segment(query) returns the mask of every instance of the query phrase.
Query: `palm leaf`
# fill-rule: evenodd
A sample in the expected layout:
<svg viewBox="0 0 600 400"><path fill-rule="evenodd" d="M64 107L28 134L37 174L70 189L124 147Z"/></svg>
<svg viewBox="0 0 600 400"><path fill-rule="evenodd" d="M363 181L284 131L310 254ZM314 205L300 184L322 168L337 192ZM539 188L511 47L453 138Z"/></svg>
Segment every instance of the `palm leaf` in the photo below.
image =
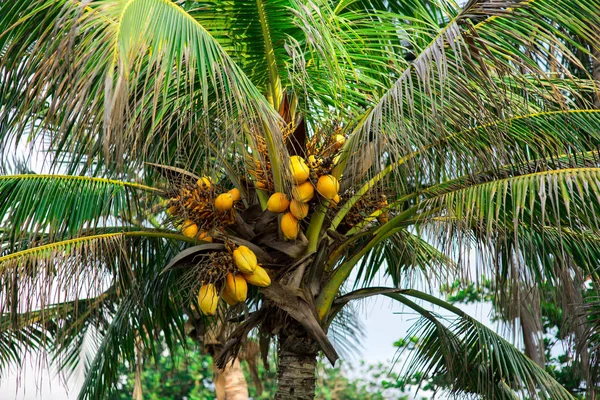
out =
<svg viewBox="0 0 600 400"><path fill-rule="evenodd" d="M375 142L378 153L373 165L385 164L387 158L400 159L416 149L425 148L435 142L467 127L484 125L494 138L494 124L513 115L530 114L531 107L538 112L554 111L566 108L572 99L579 97L576 89L561 91L544 85L532 86L530 78L542 80L551 77L536 61L548 55L545 50L548 45L558 48L563 59L572 59L572 54L561 44L570 40L561 33L562 27L575 29L588 40L595 41L596 34L580 24L597 5L580 4L576 1L561 2L557 6L554 2L540 1L519 3L508 9L486 4L484 11L477 2L472 2L442 29L391 88L365 116L355 130L355 138L349 141L347 147L349 154L367 142ZM492 15L491 22L474 27L469 20L478 15ZM558 16L580 6L584 9L575 12L573 20L566 21ZM359 169L361 161L356 157L349 157L344 164ZM515 50L521 47L532 50L515 56ZM559 28L552 28L544 18L551 19ZM505 22L514 29L507 34ZM470 113L462 112L467 107ZM536 36L534 32L544 32Z"/></svg>
<svg viewBox="0 0 600 400"><path fill-rule="evenodd" d="M103 224L109 219L118 219L127 225L130 218L145 212L149 201L140 196L139 191L156 195L161 191L143 185L105 179L76 176L52 175L29 175L12 175L0 177L0 220L5 221L8 229L0 234L0 242L4 242L4 251L9 250L17 241L25 240L30 246L44 236L42 241L51 241L56 238L71 237L77 236L82 229L91 230Z"/></svg>
<svg viewBox="0 0 600 400"><path fill-rule="evenodd" d="M58 1L38 0L30 3L3 4L0 9L3 16L1 24L7 27L1 38L0 46L4 53L0 67L5 72L0 80L15 95L7 97L0 118L4 127L1 132L3 141L20 140L32 126L30 137L47 137L48 149L57 153L52 162L75 165L84 159L90 164L97 160L106 166L128 164L132 166L145 160L171 165L182 159L198 168L207 153L208 144L218 132L220 149L227 148L235 140L244 138L244 133L272 138L273 146L283 149L278 117L262 95L202 25L174 3L164 0L120 0L92 2L86 5L68 0ZM72 61L59 66L48 60L65 58ZM177 142L176 152L162 150ZM16 64L24 65L17 71L10 67ZM46 15L53 15L54 19L45 20ZM189 132L198 132L202 140ZM74 99L69 93L79 93Z"/></svg>
<svg viewBox="0 0 600 400"><path fill-rule="evenodd" d="M196 3L188 10L191 16L203 25L244 71L251 80L260 90L271 98L275 97L268 85L276 88L281 93L282 86L286 86L287 76L285 72L285 64L290 61L284 45L288 37L298 37L301 31L292 21L289 8L293 3L288 0L262 1L246 1L212 0ZM279 92L279 99L274 99L274 103L278 106L281 99Z"/></svg>
<svg viewBox="0 0 600 400"><path fill-rule="evenodd" d="M78 238L29 249L0 257L0 274L2 306L0 311L2 344L7 350L6 361L20 363L22 353L29 349L50 355L59 368L70 370L77 368L83 356L85 369L91 368L83 350L90 345L100 352L107 351L105 346L115 346L113 350L124 356L130 343L127 329L144 325L143 329L134 331L136 340L140 332L153 332L157 328L162 329L172 347L182 335L179 311L173 309L174 303L185 304L175 283L176 275L161 272L169 259L181 249L173 240L184 236L156 231L132 231L104 234ZM106 391L118 380L117 368L124 358L117 357L110 360L104 360L101 368L89 374L82 392L82 398L105 398ZM125 324L116 336L110 335L119 323ZM150 349L153 339L147 337L144 342ZM125 316L118 314L127 309ZM99 375L102 380L94 381ZM137 313L131 314L133 308Z"/></svg>
<svg viewBox="0 0 600 400"><path fill-rule="evenodd" d="M445 215L455 220L460 224L461 220L470 221L466 224L480 223L479 228L491 235L492 229L501 229L506 224L511 224L516 232L520 222L529 223L539 222L542 226L547 224L581 229L586 228L594 231L598 229L597 215L600 189L597 185L600 168L574 168L539 172L474 185L434 196L424 202L424 206L438 206L445 210Z"/></svg>
<svg viewBox="0 0 600 400"><path fill-rule="evenodd" d="M495 332L457 308L434 297L417 291L410 291L405 294L386 294L424 316L422 320L417 323L410 336L417 334L421 337L421 343L416 349L416 355L410 360L405 372L410 376L416 371L423 371L425 377L435 377L443 382L454 394L476 394L491 399L519 398L524 395L535 398L574 399L566 390L540 367ZM455 315L452 319L443 318L410 301L406 296L413 296L439 306Z"/></svg>
<svg viewBox="0 0 600 400"><path fill-rule="evenodd" d="M383 269L383 276L391 278L395 287L412 287L419 282L427 282L432 286L436 280L443 281L445 277L450 276L457 268L454 261L436 248L418 236L405 230L401 230L373 248L370 253L361 260L357 267L354 287L371 285L379 272Z"/></svg>
<svg viewBox="0 0 600 400"><path fill-rule="evenodd" d="M164 239L187 240L183 235L148 230L138 231L107 233L80 237L30 248L5 255L0 258L0 294L2 298L0 313L15 316L20 312L34 310L63 302L66 297L72 297L71 301L84 297L95 297L103 293L108 282L113 282L116 287L127 287L133 277L133 271L137 265L141 265L160 253L150 244L159 245ZM129 254L136 254L140 257L137 261Z"/></svg>

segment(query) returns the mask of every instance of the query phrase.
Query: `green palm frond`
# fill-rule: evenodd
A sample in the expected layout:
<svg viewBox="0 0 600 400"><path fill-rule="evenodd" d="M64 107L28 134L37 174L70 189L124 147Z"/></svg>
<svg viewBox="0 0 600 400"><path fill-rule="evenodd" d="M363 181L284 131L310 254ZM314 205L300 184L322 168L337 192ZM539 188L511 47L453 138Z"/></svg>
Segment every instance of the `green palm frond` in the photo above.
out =
<svg viewBox="0 0 600 400"><path fill-rule="evenodd" d="M279 85L277 90L281 92L282 87L287 86L287 76L285 72L285 65L289 60L285 45L289 36L298 39L301 30L292 22L290 8L293 4L290 0L256 1L208 0L194 3L188 11L219 43L245 72L255 85L271 98L273 97L268 84L274 86ZM278 101L273 102L278 105Z"/></svg>
<svg viewBox="0 0 600 400"><path fill-rule="evenodd" d="M35 324L24 326L17 330L11 329L8 326L12 323L7 316L0 316L0 373L3 373L16 365L21 365L28 352L36 352L52 343L51 339L43 328Z"/></svg>
<svg viewBox="0 0 600 400"><path fill-rule="evenodd" d="M395 287L414 287L419 282L427 282L431 286L436 280L443 281L447 277L452 275L457 268L454 261L435 247L428 243L422 238L406 230L401 230L373 248L371 252L361 260L357 267L357 273L354 288L360 286L371 285L379 272L383 269L383 276L390 277Z"/></svg>
<svg viewBox="0 0 600 400"><path fill-rule="evenodd" d="M0 359L0 372L5 371L8 366L22 366L23 358L30 352L34 352L43 358L51 357L53 364L62 369L74 371L82 357L87 332L93 330L101 330L103 325L106 324L114 307L115 291L110 289L96 297L84 298L73 301L67 301L37 310L15 314L1 314L0 319Z"/></svg>
<svg viewBox="0 0 600 400"><path fill-rule="evenodd" d="M151 353L156 360L164 342L171 351L185 342L182 307L185 303L181 298L177 297L178 291L175 287L176 281L171 273L161 274L161 269L156 267L161 264L152 262L137 270L136 280L123 297L108 322L97 335L98 346L94 356L86 365L86 377L78 397L80 399L105 399L119 382L119 367L124 360L135 360L136 350ZM162 341L158 340L159 328ZM165 251L163 255L170 256Z"/></svg>
<svg viewBox="0 0 600 400"><path fill-rule="evenodd" d="M60 369L72 370L84 361L83 367L90 368L82 350L86 346L99 346L97 350L102 350L104 342L125 354L129 344L127 332L111 337L114 326L120 323L133 330L136 341L140 332L154 332L159 326L173 346L182 335L181 310L174 309L175 303L184 304L174 283L177 276L170 273L161 273L165 265L181 248L174 240L186 238L178 234L156 231L132 231L111 233L78 238L25 250L0 257L1 307L0 312L2 347L7 349L4 362L20 364L22 355L29 349L50 356ZM93 372L102 376L102 381L86 380L81 397L103 399L107 389L102 382L113 384L118 380L117 368L125 357L117 357L113 360L103 360L103 370ZM144 343L149 349L154 340L148 336ZM123 309L129 310L124 316L118 316Z"/></svg>
<svg viewBox="0 0 600 400"><path fill-rule="evenodd" d="M393 81L408 65L403 55L408 51L406 42L411 40L412 26L397 23L402 16L382 11L375 14L370 10L353 7L347 8L348 4L330 4L326 1L310 1L305 3L295 2L294 13L297 25L301 28L306 39L302 41L295 39L288 40L288 48L291 54L292 62L288 67L291 83L300 98L299 105L305 117L312 123L317 125L331 123L332 119L341 121L350 120L360 115Z"/></svg>
<svg viewBox="0 0 600 400"><path fill-rule="evenodd" d="M365 327L361 320L357 309L348 306L343 308L332 320L328 330L328 334L331 338L337 350L343 358L347 358L362 350L363 346L362 344L365 338Z"/></svg>
<svg viewBox="0 0 600 400"><path fill-rule="evenodd" d="M112 282L117 287L127 288L133 278L135 267L142 265L161 253L155 248L165 240L189 240L182 235L165 232L147 230L138 231L107 233L80 237L47 244L11 253L0 257L0 293L2 300L0 307L0 314L16 315L20 312L34 310L63 302L66 296L73 296L73 301L82 297L94 297L104 293L106 285Z"/></svg>
<svg viewBox="0 0 600 400"><path fill-rule="evenodd" d="M435 196L435 189L431 188L432 197L423 203L423 207L439 207L445 210L444 216L456 221L459 225L464 220L467 227L479 229L483 232L490 234L494 231L503 231L510 226L514 227L514 231L519 231L519 223L561 226L570 227L578 230L587 229L597 232L598 228L599 194L598 179L600 168L575 168L545 171L478 184L445 193L441 192Z"/></svg>
<svg viewBox="0 0 600 400"><path fill-rule="evenodd" d="M0 9L6 29L0 38L4 56L0 64L0 69L7 72L0 77L4 89L13 95L5 98L0 117L3 127L0 134L3 141L22 138L27 131L30 137L45 136L48 140L48 148L56 153L53 163L68 162L72 165L84 159L88 162L101 161L106 165L138 163L144 159L171 165L177 158L198 163L198 151L207 155L206 146L198 147L198 143L208 144L218 132L219 148L228 147L236 139L244 138L244 134L273 136L274 145L283 150L278 117L260 92L204 27L176 4L166 0L113 0L84 4L69 0L54 1L38 0L34 2L3 4ZM166 151L170 142L178 142L177 154ZM54 59L70 60L61 66L49 61ZM16 64L24 65L16 72L9 67ZM74 99L68 93L79 93ZM44 19L49 14L55 19Z"/></svg>
<svg viewBox="0 0 600 400"><path fill-rule="evenodd" d="M515 3L515 7L494 9L493 5L481 10L477 2L473 2L442 29L430 44L415 60L361 121L347 147L349 153L369 142L376 144L375 160L368 160L374 165L381 165L387 158L398 159L417 149L424 148L465 128L484 126L492 137L497 137L496 123L512 116L566 109L580 96L576 88L561 90L543 85L532 85L531 79L553 78L537 60L557 56L547 53L547 46L560 49L559 69L562 61L573 57L562 43L570 38L565 38L561 30L564 25L576 30L591 42L596 42L597 35L588 28L583 29L580 22L591 15L597 16L597 5L580 4L576 1L556 3L546 0ZM349 156L345 163L350 168L346 173L362 168L360 156ZM471 20L476 15L491 15L490 22L479 26L473 26ZM574 26L568 26L569 22L558 16L572 14ZM528 48L532 51L515 53L518 48ZM556 27L546 22L545 17L556 22ZM510 32L506 33L508 28L504 24L513 25ZM496 35L511 36L499 39ZM585 88L594 88L589 82ZM502 146L501 135L498 147ZM549 156L553 149L547 149ZM584 108L589 108L589 100Z"/></svg>
<svg viewBox="0 0 600 400"><path fill-rule="evenodd" d="M513 399L529 396L533 398L573 399L569 392L540 367L491 329L469 316L461 310L432 296L415 291L405 294L386 294L422 315L422 319L414 325L411 336L417 334L421 339L416 348L416 353L410 360L406 370L408 376L417 371L423 372L425 377L436 377L452 392L459 395L479 395L489 399ZM449 311L455 315L445 318L431 312L410 300L407 296L413 296Z"/></svg>
<svg viewBox="0 0 600 400"><path fill-rule="evenodd" d="M152 201L147 195L159 195L161 191L144 185L112 180L79 176L51 175L10 175L0 177L0 197L3 201L0 205L0 221L4 222L7 230L0 233L0 241L3 245L2 250L7 251L19 241L26 240L29 245L51 241L57 238L74 237L83 229L89 231L105 224L107 220L112 219L111 224L118 220L125 226L129 225L129 220L140 213L146 213L148 206Z"/></svg>

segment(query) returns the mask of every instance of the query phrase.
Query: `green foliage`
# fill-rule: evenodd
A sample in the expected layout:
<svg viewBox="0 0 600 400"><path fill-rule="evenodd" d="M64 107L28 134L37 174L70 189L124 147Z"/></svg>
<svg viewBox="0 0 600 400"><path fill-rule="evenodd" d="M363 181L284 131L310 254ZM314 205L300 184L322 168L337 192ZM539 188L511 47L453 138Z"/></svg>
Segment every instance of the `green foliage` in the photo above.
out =
<svg viewBox="0 0 600 400"><path fill-rule="evenodd" d="M192 341L188 341L186 346L177 347L175 352L171 353L165 348L158 358L157 363L152 362L148 353L142 369L142 384L144 398L152 400L209 400L215 398L215 390L213 382L213 365L211 356L201 352ZM391 371L391 365L381 363L369 365L362 361L356 366L351 368L342 363L334 368L323 362L318 363L315 400L381 400L392 397L401 400L407 400L409 397L400 394L415 382L406 385L397 385L398 375ZM266 370L261 362L258 366L258 372L263 388L262 394L258 394L246 362L242 362L242 368L247 381L250 398L257 400L268 400L274 398L277 389L276 370L276 362L273 353L269 357L270 371ZM119 371L121 378L116 392L108 398L112 400L126 400L131 399L135 382L135 374L130 371L129 365L121 364Z"/></svg>
<svg viewBox="0 0 600 400"><path fill-rule="evenodd" d="M582 367L579 363L580 361L574 358L576 353L582 350L575 347L574 339L569 322L564 315L563 306L557 302L557 288L552 285L542 284L537 286L541 293L541 319L544 338L545 360L545 368L547 372L577 398L583 398L587 392L585 377L582 373ZM492 281L485 279L482 285L476 285L472 283L465 285L458 281L441 288L450 303L462 303L467 304L485 302L491 302L493 306L491 320L508 322L506 313L497 300L496 289ZM588 283L581 291L585 305L592 303L598 297L598 290L593 283ZM593 352L595 343L591 337L586 351ZM591 323L594 319L594 309L589 309L588 319ZM403 345L402 341L397 343Z"/></svg>
<svg viewBox="0 0 600 400"><path fill-rule="evenodd" d="M438 277L468 275L470 264L461 256L476 251L484 270L495 275L495 303L510 305L510 294L522 284L564 288L564 277L583 271L598 284L600 189L600 114L594 104L598 84L591 75L600 41L600 0L544 0L507 2L434 0L386 1L275 0L241 1L101 0L0 1L0 168L15 144L43 145L53 169L89 177L9 177L0 179L0 267L1 366L21 361L19 349L50 351L76 365L83 334L96 333L96 354L89 364L81 398L105 398L114 386L120 362L134 359L138 339L156 355L156 337L160 331L172 353L183 336L181 318L194 292L181 293L172 272L160 273L186 239L157 226L158 203L138 213L144 187L101 179L114 176L161 185L147 161L250 184L252 168L270 169L277 190L288 191L284 167L295 139L325 147L331 130L347 137L332 173L343 178L341 195L348 203L337 212L317 206L306 231L307 251L295 242L307 263L292 264L294 292L315 294L316 313L328 324L348 301L376 294L388 294L420 315L407 379L384 380L401 388L436 375L456 394L478 394L492 398L540 394L555 398L571 398L558 383L497 334L444 301L414 289L413 271L424 286ZM367 386L345 378L340 369L323 370L335 385L324 381L319 390L326 399L338 393L369 395ZM351 210L382 194L388 197L388 222ZM384 265L396 288L368 288ZM568 313L551 302L546 310L548 330ZM485 298L479 284L456 294L455 301ZM454 314L447 320L411 300L412 296ZM339 296L355 271L360 278L355 285L365 291ZM280 308L269 316L297 309L278 302L254 302ZM164 383L161 376L146 374L150 387ZM181 377L203 381L205 372ZM86 294L82 316L75 311ZM590 322L600 327L598 317L589 313ZM312 334L323 334L313 319ZM559 329L561 340L573 331ZM74 319L73 329L59 330Z"/></svg>

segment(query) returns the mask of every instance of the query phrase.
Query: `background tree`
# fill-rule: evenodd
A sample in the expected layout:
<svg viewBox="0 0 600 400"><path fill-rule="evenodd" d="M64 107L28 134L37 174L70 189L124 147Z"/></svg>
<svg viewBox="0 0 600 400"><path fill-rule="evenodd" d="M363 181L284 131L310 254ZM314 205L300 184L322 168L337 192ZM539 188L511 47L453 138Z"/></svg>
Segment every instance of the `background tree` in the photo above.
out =
<svg viewBox="0 0 600 400"><path fill-rule="evenodd" d="M160 355L157 364L146 363L142 374L144 398L152 399L176 399L205 400L214 399L216 395L213 383L213 373L212 358L197 349L194 343L188 341L188 349L176 348L177 354L171 355L166 348L164 353ZM351 377L346 375L347 365L331 367L321 360L318 364L318 375L315 392L315 399L320 400L381 400L385 398L408 399L400 390L392 386L398 376L391 372L392 365L383 363L368 365L363 362L355 364ZM259 362L257 370L262 389L258 391L247 363L243 362L244 372L249 383L249 396L254 399L272 399L277 390L276 363L273 351L269 351L268 363L269 371ZM111 399L130 399L136 377L124 364L120 369L121 381Z"/></svg>
<svg viewBox="0 0 600 400"><path fill-rule="evenodd" d="M244 3L227 1L101 0L88 2L37 0L29 2L3 2L0 6L0 138L5 144L27 141L44 144L52 172L72 175L8 175L0 178L2 255L0 259L1 365L20 360L24 350L43 348L64 366L73 366L87 336L94 335L96 348L80 397L105 398L115 387L121 360L134 360L142 348L156 355L160 334L171 349L183 342L185 320L199 331L223 322L225 339L216 361L221 368L238 353L250 330L258 328L263 349L276 336L278 345L278 399L312 399L319 350L334 364L338 357L325 332L348 327L344 306L351 301L378 294L393 298L422 316L415 328L422 339L408 370L443 380L452 392L498 398L525 396L564 399L572 396L538 365L484 325L426 290L442 281L472 274L495 276L497 296L511 317L520 314L529 289L545 282L568 290L582 274L597 282L599 115L592 102L598 87L572 48L591 58L589 48L579 43L597 44L600 4L597 0L469 1L462 8L450 1L263 1ZM381 269L393 279L393 288L371 287L372 277ZM568 63L579 63L583 76L571 75ZM430 312L427 304L438 306L452 317ZM3 160L9 159L11 145L2 147ZM247 282L263 288L238 291ZM356 288L347 280L357 270Z"/></svg>
<svg viewBox="0 0 600 400"><path fill-rule="evenodd" d="M594 300L598 297L598 290L587 282L580 287L581 294L584 306L578 310L572 311L572 304L561 303L557 300L561 297L556 288L548 285L542 285L538 288L541 299L541 338L545 352L543 366L555 379L577 398L593 398L597 389L586 385L592 375L591 382L598 382L598 370L592 365L586 365L580 355L583 350L576 348L583 343L577 336L578 331L573 329L573 325L581 323L582 315L589 327L587 340L583 344L587 347L586 351L590 354L594 355L597 344L597 332L593 329L594 323L597 319L596 305ZM490 318L492 322L498 322L508 325L516 323L507 318L503 304L496 302L496 290L490 280L479 286L472 284L466 286L458 281L442 289L448 301L454 304L459 303L477 303L490 302L494 307ZM413 339L418 343L418 338Z"/></svg>

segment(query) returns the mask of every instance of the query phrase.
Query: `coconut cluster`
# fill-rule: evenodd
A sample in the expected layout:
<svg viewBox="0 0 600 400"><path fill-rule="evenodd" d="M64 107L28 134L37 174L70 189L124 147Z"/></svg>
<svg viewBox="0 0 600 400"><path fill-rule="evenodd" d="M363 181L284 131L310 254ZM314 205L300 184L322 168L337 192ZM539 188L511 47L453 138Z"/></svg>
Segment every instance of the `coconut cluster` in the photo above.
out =
<svg viewBox="0 0 600 400"><path fill-rule="evenodd" d="M277 213L284 213L280 222L280 227L285 239L292 240L296 239L300 232L300 221L308 216L310 207L309 202L314 198L316 193L327 200L333 205L337 205L341 199L338 194L339 188L339 182L337 178L330 174L318 176L314 186L310 179L312 170L302 156L291 156L289 163L289 168L293 183L291 192L292 198L288 198L287 194L280 192L273 193L270 197L267 203L267 209L272 212Z"/></svg>
<svg viewBox="0 0 600 400"><path fill-rule="evenodd" d="M197 297L197 304L204 315L215 315L220 299L230 306L246 301L249 284L263 288L271 284L269 273L259 264L255 253L248 247L234 245L227 237L227 232L239 234L247 240L252 240L252 235L244 236L244 223L251 226L253 218L245 216L245 212L250 216L254 213L250 204L247 209L242 205L240 189L227 189L214 183L210 178L205 176L196 181L186 182L168 191L167 212L180 224L182 235L206 242L217 240L226 247L222 251L219 246L207 246L200 256L202 262L195 261L200 268L190 271L194 293L199 281L201 285ZM345 140L343 135L335 134L318 143L314 139L306 145L307 159L297 155L291 156L288 165L291 188L289 193L275 192L269 159L261 161L251 158L253 167L249 171L249 176L239 177L241 181L252 179L257 190L270 194L266 206L270 212L279 214L278 223L285 240L296 240L301 233L301 221L309 216L312 207L319 203L334 208L340 204L340 183L333 171ZM382 224L388 221L386 196L368 198L367 196L360 199L346 216L339 228L347 231L360 221L364 221L363 211L371 210L382 210L377 218ZM346 191L343 196L352 196L352 191ZM266 150L255 154L267 155ZM236 226L236 221L243 223ZM244 212L236 214L236 210Z"/></svg>
<svg viewBox="0 0 600 400"><path fill-rule="evenodd" d="M239 246L235 248L232 246L227 246L228 250L232 250L229 259L233 262L228 265L219 265L220 269L226 271L225 277L220 276L207 278L205 282L199 290L197 299L200 310L205 315L215 315L220 297L229 305L232 306L246 300L248 289L248 284L260 287L266 287L271 284L271 280L266 270L260 265L254 252L246 246Z"/></svg>
<svg viewBox="0 0 600 400"><path fill-rule="evenodd" d="M220 227L231 225L235 222L233 211L234 205L241 200L241 194L238 188L232 189L215 197L215 193L219 188L213 184L212 179L208 177L203 177L197 180L196 185L185 185L178 188L176 192L172 193L167 204L168 206L168 212L172 217L184 219L181 228L182 234L188 237L209 242L213 241L212 237L210 233Z"/></svg>

